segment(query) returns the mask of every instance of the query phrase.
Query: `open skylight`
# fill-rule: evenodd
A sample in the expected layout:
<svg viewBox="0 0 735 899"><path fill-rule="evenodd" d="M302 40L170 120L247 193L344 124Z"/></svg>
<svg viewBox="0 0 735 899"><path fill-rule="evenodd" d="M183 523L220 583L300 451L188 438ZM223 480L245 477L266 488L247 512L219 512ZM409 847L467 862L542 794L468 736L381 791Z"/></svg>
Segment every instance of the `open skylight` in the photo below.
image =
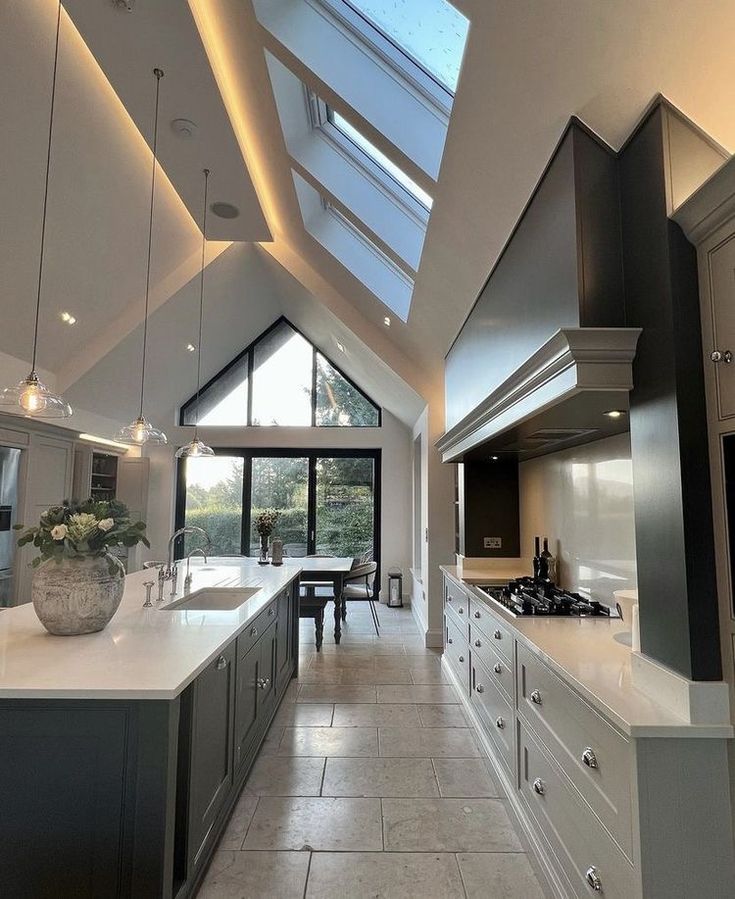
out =
<svg viewBox="0 0 735 899"><path fill-rule="evenodd" d="M392 161L336 111L328 109L328 120L346 137L371 159L427 210L431 210L433 198L414 181L397 165Z"/></svg>
<svg viewBox="0 0 735 899"><path fill-rule="evenodd" d="M456 88L469 26L467 18L445 0L342 0L365 18L397 47L444 87L453 94Z"/></svg>

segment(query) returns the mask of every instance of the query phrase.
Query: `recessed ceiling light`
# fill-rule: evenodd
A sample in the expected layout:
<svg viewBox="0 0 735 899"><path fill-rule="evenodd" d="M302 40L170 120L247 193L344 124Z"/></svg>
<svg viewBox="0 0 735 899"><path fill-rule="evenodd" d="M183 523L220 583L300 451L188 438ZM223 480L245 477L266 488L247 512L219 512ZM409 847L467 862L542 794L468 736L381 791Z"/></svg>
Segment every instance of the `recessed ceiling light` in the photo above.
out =
<svg viewBox="0 0 735 899"><path fill-rule="evenodd" d="M60 313L60 317L63 322L69 325L74 325L76 322L76 318L67 311L63 311Z"/></svg>
<svg viewBox="0 0 735 899"><path fill-rule="evenodd" d="M492 461L498 461L499 459L500 458L496 455L494 455L490 457L491 462Z"/></svg>
<svg viewBox="0 0 735 899"><path fill-rule="evenodd" d="M610 410L603 413L608 417L612 419L619 419L627 414L625 410Z"/></svg>
<svg viewBox="0 0 735 899"><path fill-rule="evenodd" d="M177 118L171 121L171 130L179 137L185 139L189 139L194 136L199 127L192 121L185 118Z"/></svg>
<svg viewBox="0 0 735 899"><path fill-rule="evenodd" d="M186 346L187 351L191 352L195 352L196 348L196 346L189 342Z"/></svg>
<svg viewBox="0 0 735 899"><path fill-rule="evenodd" d="M240 214L239 208L229 203L223 202L215 202L211 204L210 209L212 213L221 218L226 219L236 219Z"/></svg>
<svg viewBox="0 0 735 899"><path fill-rule="evenodd" d="M343 344L339 341L336 341L336 345L339 351L343 353L345 352L345 348Z"/></svg>
<svg viewBox="0 0 735 899"><path fill-rule="evenodd" d="M383 322L384 320L384 324L387 328L391 326L391 320L389 316L385 316Z"/></svg>

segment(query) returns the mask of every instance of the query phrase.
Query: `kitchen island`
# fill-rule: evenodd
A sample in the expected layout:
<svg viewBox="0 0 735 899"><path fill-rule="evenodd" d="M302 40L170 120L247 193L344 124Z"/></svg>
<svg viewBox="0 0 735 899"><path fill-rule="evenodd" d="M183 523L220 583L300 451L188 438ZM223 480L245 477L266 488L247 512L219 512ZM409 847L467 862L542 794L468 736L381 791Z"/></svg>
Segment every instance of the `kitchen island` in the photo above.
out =
<svg viewBox="0 0 735 899"><path fill-rule="evenodd" d="M298 668L298 589L300 570L297 566L261 567L247 559L216 559L192 566L192 584L172 595L166 582L163 601L146 609L144 581L155 580L155 570L128 575L120 608L105 631L77 637L53 637L44 630L29 603L0 614L0 741L4 762L0 775L0 862L4 897L185 897L193 895L279 703Z"/></svg>

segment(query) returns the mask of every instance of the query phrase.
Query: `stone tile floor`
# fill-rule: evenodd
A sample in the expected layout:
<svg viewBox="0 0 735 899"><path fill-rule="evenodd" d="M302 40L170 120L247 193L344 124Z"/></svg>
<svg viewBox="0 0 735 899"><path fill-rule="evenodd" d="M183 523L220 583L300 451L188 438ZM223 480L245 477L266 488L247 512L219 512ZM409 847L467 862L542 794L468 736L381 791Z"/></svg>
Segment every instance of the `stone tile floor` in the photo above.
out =
<svg viewBox="0 0 735 899"><path fill-rule="evenodd" d="M439 652L422 647L410 610L380 608L381 638L375 638L368 609L352 605L339 647L327 633L321 653L316 654L312 622L301 622L300 679L292 683L268 733L201 888L198 899L432 899L544 899L506 810L505 804L462 709L441 670Z"/></svg>

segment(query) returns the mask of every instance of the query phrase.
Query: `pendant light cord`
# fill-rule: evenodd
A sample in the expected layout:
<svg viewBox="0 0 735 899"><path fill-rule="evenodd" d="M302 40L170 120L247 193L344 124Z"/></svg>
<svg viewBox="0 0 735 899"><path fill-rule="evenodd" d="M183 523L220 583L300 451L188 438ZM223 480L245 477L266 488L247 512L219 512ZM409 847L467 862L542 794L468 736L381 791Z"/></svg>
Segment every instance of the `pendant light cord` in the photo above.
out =
<svg viewBox="0 0 735 899"><path fill-rule="evenodd" d="M48 196L49 190L50 170L55 102L57 79L60 33L61 9L61 0L59 0L57 16L51 99L44 192L42 218L42 225L40 249L38 281L31 370L35 373L37 354L40 309L45 242Z"/></svg>
<svg viewBox="0 0 735 899"><path fill-rule="evenodd" d="M202 243L201 254L199 323L196 402L195 407L195 425L194 438L197 439L198 435L199 409L201 377L202 341L203 325L203 310L206 255L206 234L207 214L209 169L204 169L204 202L202 226Z"/></svg>
<svg viewBox="0 0 735 899"><path fill-rule="evenodd" d="M153 160L150 199L149 229L148 242L145 299L144 325L142 351L140 410L139 418L143 418L143 410L146 366L147 332L149 305L150 279L152 251L152 240L155 192L157 161L157 147L160 85L160 81L165 73L159 68L154 68L153 73L156 78L156 89L153 136Z"/></svg>

